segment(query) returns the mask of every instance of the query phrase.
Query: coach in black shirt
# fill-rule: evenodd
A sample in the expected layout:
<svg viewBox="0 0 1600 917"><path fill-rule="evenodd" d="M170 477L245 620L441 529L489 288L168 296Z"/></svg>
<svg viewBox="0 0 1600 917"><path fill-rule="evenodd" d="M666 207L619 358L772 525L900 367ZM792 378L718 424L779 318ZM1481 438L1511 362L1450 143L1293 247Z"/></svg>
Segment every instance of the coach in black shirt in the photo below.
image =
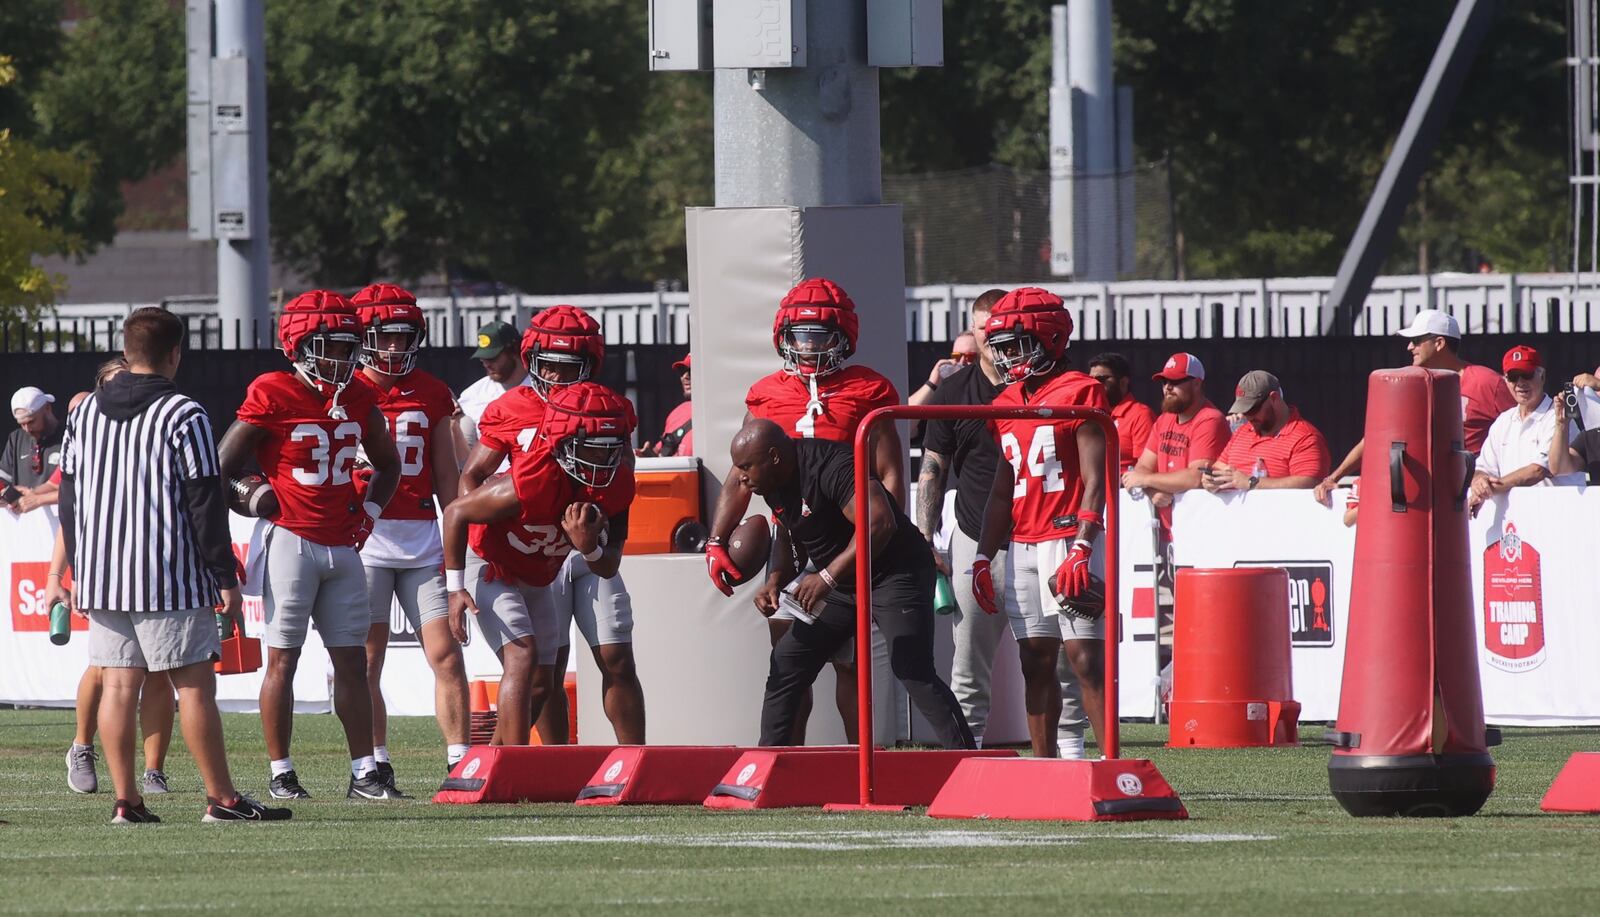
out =
<svg viewBox="0 0 1600 917"><path fill-rule="evenodd" d="M760 745L786 744L806 691L822 668L855 633L855 496L852 454L846 445L813 439L793 440L769 420L752 420L735 436L731 448L734 475L768 502L778 523L778 543L773 568L754 600L764 615L776 611L780 593L809 559L818 570L801 578L794 597L815 622L798 621L773 647L761 721ZM933 560L930 547L876 479L868 496L872 560L872 614L889 647L891 668L946 748L970 748L975 746L952 692L936 673L933 662Z"/></svg>

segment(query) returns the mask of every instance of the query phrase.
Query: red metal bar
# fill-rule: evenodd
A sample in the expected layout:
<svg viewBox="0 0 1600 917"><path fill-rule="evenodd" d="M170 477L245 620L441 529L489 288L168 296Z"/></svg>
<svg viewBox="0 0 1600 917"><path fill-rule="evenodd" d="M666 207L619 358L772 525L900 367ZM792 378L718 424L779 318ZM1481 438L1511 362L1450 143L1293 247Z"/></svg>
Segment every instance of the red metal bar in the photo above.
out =
<svg viewBox="0 0 1600 917"><path fill-rule="evenodd" d="M874 758L872 695L871 608L871 554L868 493L870 431L879 421L901 419L992 419L1079 418L1096 424L1105 435L1105 567L1105 607L1104 698L1106 735L1098 736L1105 758L1119 758L1118 662L1120 631L1118 596L1119 530L1119 441L1113 420L1105 410L1080 407L1041 407L998 408L991 406L926 406L894 405L869 412L857 429L854 441L857 635L856 652L858 679L858 745L860 760L860 805L873 806Z"/></svg>

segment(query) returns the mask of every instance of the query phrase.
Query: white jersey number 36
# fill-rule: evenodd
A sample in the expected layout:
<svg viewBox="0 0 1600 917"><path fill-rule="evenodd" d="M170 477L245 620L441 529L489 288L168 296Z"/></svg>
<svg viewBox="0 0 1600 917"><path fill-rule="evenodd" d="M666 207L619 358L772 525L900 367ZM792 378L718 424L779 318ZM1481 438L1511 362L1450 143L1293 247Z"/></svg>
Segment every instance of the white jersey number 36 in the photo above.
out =
<svg viewBox="0 0 1600 917"><path fill-rule="evenodd" d="M1044 493L1060 492L1065 490L1061 464L1056 453L1055 429L1053 423L1036 426L1025 456L1015 435L1008 431L1001 436L1001 448L1014 473L1013 500L1022 499L1027 493L1029 477L1041 480Z"/></svg>

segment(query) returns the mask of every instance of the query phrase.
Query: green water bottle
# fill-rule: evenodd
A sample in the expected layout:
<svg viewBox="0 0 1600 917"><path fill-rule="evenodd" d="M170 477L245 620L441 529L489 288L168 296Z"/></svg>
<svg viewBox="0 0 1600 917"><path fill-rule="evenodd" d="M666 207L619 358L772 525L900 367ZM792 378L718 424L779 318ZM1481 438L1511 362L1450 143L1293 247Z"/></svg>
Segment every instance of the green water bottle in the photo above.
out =
<svg viewBox="0 0 1600 917"><path fill-rule="evenodd" d="M948 577L940 571L936 576L936 585L934 601L934 609L937 615L951 615L957 610L957 604L954 594L952 585Z"/></svg>
<svg viewBox="0 0 1600 917"><path fill-rule="evenodd" d="M54 645L60 646L68 643L71 635L71 617L69 609L65 604L58 602L51 607L49 638Z"/></svg>

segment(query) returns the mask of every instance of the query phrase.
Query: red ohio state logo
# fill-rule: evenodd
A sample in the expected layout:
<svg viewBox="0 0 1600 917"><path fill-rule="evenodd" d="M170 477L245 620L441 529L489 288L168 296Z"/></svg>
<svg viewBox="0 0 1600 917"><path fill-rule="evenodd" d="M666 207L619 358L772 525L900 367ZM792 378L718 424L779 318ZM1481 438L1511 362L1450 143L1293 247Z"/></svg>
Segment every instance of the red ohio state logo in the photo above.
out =
<svg viewBox="0 0 1600 917"><path fill-rule="evenodd" d="M1542 609L1542 587L1539 552L1519 536L1514 525L1508 521L1499 542L1487 546L1484 557L1484 641L1489 664L1508 672L1522 672L1537 668L1546 658L1546 645Z"/></svg>

